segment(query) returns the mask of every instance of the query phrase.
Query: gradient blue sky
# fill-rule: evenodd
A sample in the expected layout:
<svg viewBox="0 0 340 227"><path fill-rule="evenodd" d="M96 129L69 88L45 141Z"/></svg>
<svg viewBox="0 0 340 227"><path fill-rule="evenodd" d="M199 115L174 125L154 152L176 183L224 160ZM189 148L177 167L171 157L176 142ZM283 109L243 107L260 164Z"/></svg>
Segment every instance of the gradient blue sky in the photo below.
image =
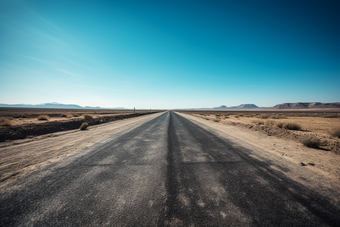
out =
<svg viewBox="0 0 340 227"><path fill-rule="evenodd" d="M9 104L22 103L36 104L50 102L108 107L145 108L176 108L230 106L245 103L253 103L259 106L272 106L279 103L290 102L340 102L340 1L274 1L107 1L0 0L0 102Z"/></svg>

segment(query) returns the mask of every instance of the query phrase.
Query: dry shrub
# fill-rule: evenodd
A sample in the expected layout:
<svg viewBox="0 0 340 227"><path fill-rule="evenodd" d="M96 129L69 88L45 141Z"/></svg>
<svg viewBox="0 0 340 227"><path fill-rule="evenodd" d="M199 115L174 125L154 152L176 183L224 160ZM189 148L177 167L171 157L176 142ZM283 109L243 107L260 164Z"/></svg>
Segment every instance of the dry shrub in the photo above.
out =
<svg viewBox="0 0 340 227"><path fill-rule="evenodd" d="M239 118L239 116L237 115L234 116L235 118Z"/></svg>
<svg viewBox="0 0 340 227"><path fill-rule="evenodd" d="M86 115L83 115L83 118L87 120L92 120L93 118L93 116L88 114L84 114Z"/></svg>
<svg viewBox="0 0 340 227"><path fill-rule="evenodd" d="M291 122L285 124L284 123L283 128L290 130L301 130L301 126L299 124Z"/></svg>
<svg viewBox="0 0 340 227"><path fill-rule="evenodd" d="M304 146L312 148L319 148L320 144L320 140L316 138L308 138L301 141L301 142Z"/></svg>
<svg viewBox="0 0 340 227"><path fill-rule="evenodd" d="M271 120L266 120L265 122L264 120L264 125L274 125L275 123L275 121Z"/></svg>
<svg viewBox="0 0 340 227"><path fill-rule="evenodd" d="M0 126L11 126L12 124L12 123L9 119L2 117L0 119Z"/></svg>
<svg viewBox="0 0 340 227"><path fill-rule="evenodd" d="M36 118L39 120L49 120L49 116L47 115L40 115Z"/></svg>
<svg viewBox="0 0 340 227"><path fill-rule="evenodd" d="M214 122L219 122L220 120L221 119L218 118L214 119Z"/></svg>
<svg viewBox="0 0 340 227"><path fill-rule="evenodd" d="M268 114L261 114L259 117L259 118L264 119L266 119L270 117L270 115Z"/></svg>
<svg viewBox="0 0 340 227"><path fill-rule="evenodd" d="M69 118L73 118L73 115L71 114L69 114L65 117Z"/></svg>
<svg viewBox="0 0 340 227"><path fill-rule="evenodd" d="M282 128L283 128L284 124L283 122L277 122L276 125L277 127Z"/></svg>
<svg viewBox="0 0 340 227"><path fill-rule="evenodd" d="M254 120L251 122L259 125L263 125L264 123L264 121L258 120Z"/></svg>
<svg viewBox="0 0 340 227"><path fill-rule="evenodd" d="M67 115L65 114L61 114L61 117L67 117Z"/></svg>
<svg viewBox="0 0 340 227"><path fill-rule="evenodd" d="M338 116L334 114L335 115L326 115L322 117L324 118L338 118Z"/></svg>
<svg viewBox="0 0 340 227"><path fill-rule="evenodd" d="M269 118L274 119L286 119L287 118L286 115L276 114L277 115L273 115Z"/></svg>
<svg viewBox="0 0 340 227"><path fill-rule="evenodd" d="M330 135L336 137L340 138L340 127L336 128L333 128L329 133Z"/></svg>
<svg viewBox="0 0 340 227"><path fill-rule="evenodd" d="M230 118L226 115L223 117L226 119Z"/></svg>
<svg viewBox="0 0 340 227"><path fill-rule="evenodd" d="M82 124L79 129L82 130L83 130L87 129L88 125L89 124L85 122L83 123Z"/></svg>
<svg viewBox="0 0 340 227"><path fill-rule="evenodd" d="M76 114L73 114L73 117L78 117L80 115Z"/></svg>

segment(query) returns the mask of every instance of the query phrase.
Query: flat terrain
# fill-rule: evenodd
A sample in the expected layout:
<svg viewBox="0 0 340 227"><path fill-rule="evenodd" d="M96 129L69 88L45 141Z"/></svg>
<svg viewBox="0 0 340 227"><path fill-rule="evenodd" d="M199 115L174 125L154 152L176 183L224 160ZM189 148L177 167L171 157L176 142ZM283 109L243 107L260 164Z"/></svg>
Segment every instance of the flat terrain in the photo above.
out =
<svg viewBox="0 0 340 227"><path fill-rule="evenodd" d="M165 112L121 121L134 121L122 128L116 127L116 133L110 133L110 129L116 122L96 126L86 132L85 140L97 134L95 130L107 127L101 139L100 135L89 144L72 153L73 146L70 141L62 157L11 179L6 180L1 184L0 209L1 226L91 226L98 225L121 226L259 226L340 226L340 181L335 172L318 169L318 165L312 166L302 166L291 159L276 154L288 148L293 150L298 148L293 142L286 144L275 137L277 151L270 152L258 143L268 145L275 140L265 137L260 141L258 135L231 125L225 125L184 114ZM35 153L34 147L45 144L47 150L52 151L54 145L66 139L70 134L61 134L55 137L39 138L17 144L6 144L0 151L24 153L29 156ZM330 152L333 159L339 162L338 155ZM79 131L73 134L73 138L82 137ZM315 150L310 148L302 148L311 151ZM0 166L6 165L3 161Z"/></svg>
<svg viewBox="0 0 340 227"><path fill-rule="evenodd" d="M340 154L340 109L320 109L318 110L300 110L290 111L292 110L278 111L197 111L181 111L184 113L198 117L209 121L218 122L227 125L232 125L249 129L253 131L258 131L270 136L274 136L288 140L292 140L298 142L308 139L315 139L319 141L319 148L327 151L331 151ZM299 129L287 129L277 126L287 124L292 123L301 127ZM333 131L337 131L337 136L334 135Z"/></svg>
<svg viewBox="0 0 340 227"><path fill-rule="evenodd" d="M135 111L131 110L105 110L71 109L57 109L11 108L0 108L0 142L11 140L23 139L29 137L47 134L55 132L77 129L85 122L91 125L96 125L113 121L159 112L161 111L139 110Z"/></svg>

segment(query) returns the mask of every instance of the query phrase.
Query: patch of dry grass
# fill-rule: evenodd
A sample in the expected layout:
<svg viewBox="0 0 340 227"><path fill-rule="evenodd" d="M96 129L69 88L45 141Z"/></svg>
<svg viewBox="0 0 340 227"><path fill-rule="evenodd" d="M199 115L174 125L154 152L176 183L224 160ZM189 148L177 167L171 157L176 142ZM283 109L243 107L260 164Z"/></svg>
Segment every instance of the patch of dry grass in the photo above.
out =
<svg viewBox="0 0 340 227"><path fill-rule="evenodd" d="M73 118L73 115L71 114L69 114L65 117L69 118Z"/></svg>
<svg viewBox="0 0 340 227"><path fill-rule="evenodd" d="M326 115L322 117L324 118L338 118L339 116L335 114L331 115Z"/></svg>
<svg viewBox="0 0 340 227"><path fill-rule="evenodd" d="M83 115L83 118L87 120L92 120L93 118L93 116L88 114L84 114L86 115Z"/></svg>
<svg viewBox="0 0 340 227"><path fill-rule="evenodd" d="M251 122L259 125L263 125L264 123L264 121L258 120L254 120Z"/></svg>
<svg viewBox="0 0 340 227"><path fill-rule="evenodd" d="M334 129L330 130L329 134L332 136L339 138L340 138L340 127L336 128L332 128Z"/></svg>
<svg viewBox="0 0 340 227"><path fill-rule="evenodd" d="M284 124L283 122L276 122L276 124L275 125L280 128L283 128Z"/></svg>
<svg viewBox="0 0 340 227"><path fill-rule="evenodd" d="M11 126L12 124L12 122L8 119L4 117L1 117L0 120L0 126Z"/></svg>
<svg viewBox="0 0 340 227"><path fill-rule="evenodd" d="M290 130L301 130L301 126L298 124L293 122L289 122L285 124L284 123L283 128Z"/></svg>
<svg viewBox="0 0 340 227"><path fill-rule="evenodd" d="M271 120L266 120L265 122L264 120L264 125L275 125L275 121Z"/></svg>
<svg viewBox="0 0 340 227"><path fill-rule="evenodd" d="M37 119L42 121L43 120L49 120L50 117L47 115L39 115L37 118Z"/></svg>
<svg viewBox="0 0 340 227"><path fill-rule="evenodd" d="M262 114L258 117L261 119L267 119L271 116L268 114Z"/></svg>
<svg viewBox="0 0 340 227"><path fill-rule="evenodd" d="M285 115L278 114L274 114L269 118L274 119L285 119L288 117Z"/></svg>
<svg viewBox="0 0 340 227"><path fill-rule="evenodd" d="M301 141L301 142L304 146L312 148L319 148L320 144L320 140L316 138L308 138Z"/></svg>
<svg viewBox="0 0 340 227"><path fill-rule="evenodd" d="M79 129L82 130L83 130L87 129L88 125L89 124L85 122L83 123L82 124Z"/></svg>

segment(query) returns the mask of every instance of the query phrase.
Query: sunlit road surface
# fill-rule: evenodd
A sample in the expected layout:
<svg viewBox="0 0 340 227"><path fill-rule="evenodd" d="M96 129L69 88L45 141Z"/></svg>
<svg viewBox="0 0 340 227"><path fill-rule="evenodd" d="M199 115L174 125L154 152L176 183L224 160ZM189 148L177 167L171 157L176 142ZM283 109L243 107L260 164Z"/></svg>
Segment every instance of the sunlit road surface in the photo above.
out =
<svg viewBox="0 0 340 227"><path fill-rule="evenodd" d="M35 171L24 179L18 180L18 190L2 193L0 198L1 226L151 226L340 226L340 211L321 195L289 178L281 171L277 171L270 167L276 164L269 161L261 161L250 156L249 151L241 145L220 137L211 130L206 129L173 112L167 112L137 127L123 132L102 143L93 145L83 156L62 159L59 163L45 167L50 169L50 173L40 177L40 171Z"/></svg>

